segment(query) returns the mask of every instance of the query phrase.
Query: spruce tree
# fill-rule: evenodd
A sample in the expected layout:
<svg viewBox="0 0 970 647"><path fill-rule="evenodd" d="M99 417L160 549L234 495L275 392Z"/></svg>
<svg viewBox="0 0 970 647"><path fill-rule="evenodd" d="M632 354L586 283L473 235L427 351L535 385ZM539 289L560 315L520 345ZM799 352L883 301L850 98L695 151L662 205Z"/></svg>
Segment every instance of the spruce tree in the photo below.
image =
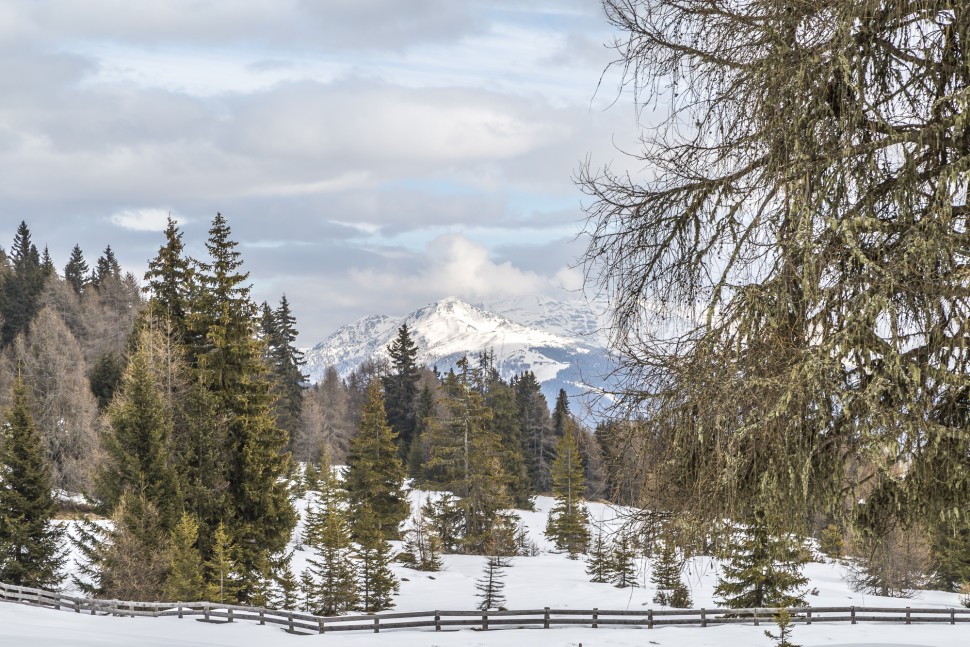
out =
<svg viewBox="0 0 970 647"><path fill-rule="evenodd" d="M72 250L69 260L64 269L64 278L76 294L81 295L88 283L88 274L89 268L83 256L83 253L79 245L75 244Z"/></svg>
<svg viewBox="0 0 970 647"><path fill-rule="evenodd" d="M96 264L91 277L90 283L95 289L100 291L111 281L117 282L121 280L121 269L113 250L109 244L101 256L97 259Z"/></svg>
<svg viewBox="0 0 970 647"><path fill-rule="evenodd" d="M651 582L657 591L652 601L659 604L676 608L688 608L690 604L689 592L682 580L683 561L678 558L675 544L671 539L664 537L659 540L659 550L656 555L651 574Z"/></svg>
<svg viewBox="0 0 970 647"><path fill-rule="evenodd" d="M373 613L394 607L393 596L399 591L399 583L389 567L391 546L383 536L377 517L366 503L358 512L355 521L357 548L359 593L361 610L367 613Z"/></svg>
<svg viewBox="0 0 970 647"><path fill-rule="evenodd" d="M212 541L211 558L204 563L203 568L206 582L204 592L206 600L213 602L226 603L236 603L239 599L241 587L241 570L243 566L238 559L238 551L225 525L221 522L216 528Z"/></svg>
<svg viewBox="0 0 970 647"><path fill-rule="evenodd" d="M31 233L23 220L17 230L9 256L12 272L8 274L0 287L0 312L2 319L0 326L0 346L5 346L11 343L20 332L27 329L40 308L40 297L45 281L37 248L31 241Z"/></svg>
<svg viewBox="0 0 970 647"><path fill-rule="evenodd" d="M624 531L613 544L612 557L612 563L610 567L611 581L617 588L638 587L637 574L636 554L631 536Z"/></svg>
<svg viewBox="0 0 970 647"><path fill-rule="evenodd" d="M196 544L198 540L199 528L198 521L190 514L184 513L170 535L168 551L168 569L163 594L165 600L176 601L196 601L203 599L205 591L202 569L202 559Z"/></svg>
<svg viewBox="0 0 970 647"><path fill-rule="evenodd" d="M143 601L158 600L162 595L168 562L166 555L168 536L157 508L151 500L142 492L125 491L113 509L111 528L106 534L106 541L100 554L100 594L114 599Z"/></svg>
<svg viewBox="0 0 970 647"><path fill-rule="evenodd" d="M61 546L62 532L52 521L57 505L52 495L51 472L45 456L44 443L31 417L28 389L18 375L13 384L11 407L6 411L0 433L0 581L9 584L39 588L55 588L63 578L59 571L65 559Z"/></svg>
<svg viewBox="0 0 970 647"><path fill-rule="evenodd" d="M441 556L443 549L443 542L436 532L434 522L425 515L426 507L422 506L418 511L411 528L407 531L404 552L411 557L410 564L415 570L434 572L441 570L442 566Z"/></svg>
<svg viewBox="0 0 970 647"><path fill-rule="evenodd" d="M508 478L507 490L515 508L533 510L533 493L527 469L516 394L512 386L503 381L494 366L490 363L484 367L484 403L491 413L487 428L500 440L502 469Z"/></svg>
<svg viewBox="0 0 970 647"><path fill-rule="evenodd" d="M124 367L115 352L110 351L100 356L90 374L89 379L91 392L97 399L99 410L103 411L111 401L120 383L124 373Z"/></svg>
<svg viewBox="0 0 970 647"><path fill-rule="evenodd" d="M418 417L418 384L420 375L417 360L418 349L405 322L399 329L396 337L387 348L391 361L391 373L382 378L385 391L385 406L388 424L394 430L402 458L408 457L419 424Z"/></svg>
<svg viewBox="0 0 970 647"><path fill-rule="evenodd" d="M724 565L722 574L715 589L715 595L720 597L724 606L732 608L795 607L804 605L804 599L795 593L798 588L806 584L807 580L800 572L805 559L796 545L786 537L772 537L764 511L757 511L749 526L745 529L743 538L734 544L730 561Z"/></svg>
<svg viewBox="0 0 970 647"><path fill-rule="evenodd" d="M179 229L175 220L169 216L164 234L166 239L155 258L149 261L147 271L144 277L146 284L145 289L151 296L151 300L161 316L170 321L178 338L187 343L192 340L182 338L186 334L188 314L192 297L191 291L196 284L195 269L184 253L183 235Z"/></svg>
<svg viewBox="0 0 970 647"><path fill-rule="evenodd" d="M344 479L344 485L347 491L351 509L357 512L367 506L382 535L391 539L399 539L400 525L411 512L404 487L406 473L394 442L395 434L386 421L381 383L375 379L368 387L366 401L362 407L357 436L352 439ZM354 537L360 536L354 522ZM356 520L364 515L357 515Z"/></svg>
<svg viewBox="0 0 970 647"><path fill-rule="evenodd" d="M556 456L552 466L551 474L555 503L549 514L545 535L554 541L557 549L567 551L570 559L574 559L586 550L589 543L588 514L582 495L585 488L584 473L573 423L567 421L562 435L557 443Z"/></svg>
<svg viewBox="0 0 970 647"><path fill-rule="evenodd" d="M482 550L497 520L499 511L511 507L512 502L505 487L509 480L502 466L501 439L488 428L491 415L484 403L479 389L480 375L470 369L466 357L458 361L459 373L449 373L444 380L445 397L441 403L444 416L433 421L428 433L431 458L428 464L429 479L439 487L453 492L457 498L457 506L462 516L461 542L466 553L477 553Z"/></svg>
<svg viewBox="0 0 970 647"><path fill-rule="evenodd" d="M510 559L501 555L491 554L486 558L481 577L476 582L477 596L480 600L478 609L484 611L503 608L505 603L504 590L504 569L511 565Z"/></svg>
<svg viewBox="0 0 970 647"><path fill-rule="evenodd" d="M318 530L314 535L314 556L308 560L309 564L306 572L309 595L310 608L314 613L330 616L345 612L355 607L358 599L357 573L354 561L354 555L346 513L336 505L331 505Z"/></svg>
<svg viewBox="0 0 970 647"><path fill-rule="evenodd" d="M426 441L425 434L431 420L435 414L436 403L434 393L427 383L422 389L418 397L415 431L410 445L407 463L408 475L420 483L426 481L425 464L428 459L426 449Z"/></svg>
<svg viewBox="0 0 970 647"><path fill-rule="evenodd" d="M605 583L612 581L614 564L613 553L613 548L610 543L606 539L602 528L600 528L592 541L587 554L587 563L586 572L592 582Z"/></svg>
<svg viewBox="0 0 970 647"><path fill-rule="evenodd" d="M284 293L277 308L273 311L264 303L262 320L263 336L266 343L266 360L273 376L273 391L276 398L274 410L278 426L286 431L292 441L298 431L302 406L303 394L307 377L303 372L303 367L306 363L303 354L295 344L298 334L295 326L296 321L290 309L289 303Z"/></svg>
<svg viewBox="0 0 970 647"><path fill-rule="evenodd" d="M182 501L179 489L179 476L175 468L172 452L172 411L153 370L152 346L161 342L157 333L144 329L139 335L136 348L130 359L117 394L106 412L110 428L103 436L102 443L106 456L97 473L97 490L103 504L109 510L113 509L125 492L136 492L147 498L158 511L165 534L175 527L181 512Z"/></svg>
<svg viewBox="0 0 970 647"><path fill-rule="evenodd" d="M527 371L515 378L514 385L519 413L520 432L525 448L526 467L533 491L544 493L549 491L551 487L550 471L555 452L556 439L553 433L548 404L541 391L541 387L533 372Z"/></svg>
<svg viewBox="0 0 970 647"><path fill-rule="evenodd" d="M240 600L246 602L253 596L261 576L259 572L271 555L284 550L296 521L285 478L289 470L289 455L286 451L287 434L275 424L272 413L273 398L255 332L255 310L246 281L249 275L240 270L242 263L226 219L217 214L212 224L206 246L211 262L200 263L200 288L194 297L188 321L188 338L198 346L189 350L194 355L199 379L213 397L216 413L222 419L225 433L227 497L226 526L238 549L241 573L243 579Z"/></svg>

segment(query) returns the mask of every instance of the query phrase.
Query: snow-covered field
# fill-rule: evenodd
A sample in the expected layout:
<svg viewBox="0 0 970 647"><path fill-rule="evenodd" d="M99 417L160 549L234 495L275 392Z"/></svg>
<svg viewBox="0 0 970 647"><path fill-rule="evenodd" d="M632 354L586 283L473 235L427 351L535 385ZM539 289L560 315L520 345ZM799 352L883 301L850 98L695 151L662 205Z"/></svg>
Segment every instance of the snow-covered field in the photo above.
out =
<svg viewBox="0 0 970 647"><path fill-rule="evenodd" d="M597 628L573 627L493 630L486 632L465 629L436 632L432 630L386 630L378 634L359 632L305 636L291 636L277 627L240 622L229 625L204 624L189 618L122 618L93 616L0 602L0 646L59 647L67 645L144 646L184 647L209 645L238 647L282 645L337 644L341 646L452 647L506 646L510 647L561 646L565 647L670 645L687 647L716 646L767 646L775 643L762 633L774 626L659 627L652 629L621 627ZM519 513L542 552L536 557L517 557L505 577L506 608L533 608L537 607L639 609L653 607L648 569L643 569L640 588L624 589L588 582L583 561L572 561L552 552L542 533L551 498L539 497L536 512ZM970 625L866 624L796 625L792 639L797 645L836 647L841 645L963 647L970 644ZM439 609L473 609L477 606L474 583L482 571L483 557L448 555L442 572L424 573L394 565L402 584L395 611L419 611ZM883 598L853 593L841 580L839 565L812 563L805 570L818 594L806 598L812 606L960 607L957 594L927 591L914 600ZM712 598L719 565L709 558L697 558L689 564L688 582L695 607L717 607ZM592 518L609 522L617 515L606 505L590 504ZM292 569L299 574L310 552L296 550ZM418 503L427 493L413 492L414 503Z"/></svg>

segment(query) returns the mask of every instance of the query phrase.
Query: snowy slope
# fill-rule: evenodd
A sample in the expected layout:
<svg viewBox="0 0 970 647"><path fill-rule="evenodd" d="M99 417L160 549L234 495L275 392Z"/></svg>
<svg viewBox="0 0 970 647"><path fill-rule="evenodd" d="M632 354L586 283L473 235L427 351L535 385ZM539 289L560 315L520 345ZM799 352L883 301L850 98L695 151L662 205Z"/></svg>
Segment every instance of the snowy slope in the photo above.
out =
<svg viewBox="0 0 970 647"><path fill-rule="evenodd" d="M602 646L630 647L650 644L687 647L742 646L767 647L775 643L762 635L767 626L734 625L710 627L659 627L652 630L622 627L557 627L550 629L502 629L486 632L467 629L437 632L430 630L390 630L379 633L355 632L317 636L291 636L274 627L245 622L223 625L204 624L189 618L116 618L34 608L10 603L0 603L0 645L43 647L68 645L117 647L140 646L188 647L201 645L251 647L334 643L344 647L370 646L407 647L467 647ZM588 581L583 560L572 561L554 552L541 534L552 499L539 496L535 512L519 512L532 538L542 549L540 556L515 558L505 575L507 608L640 609L655 608L648 564L642 564L640 588L624 589ZM803 647L825 646L894 647L911 646L955 647L970 644L970 629L967 625L835 624L796 625L792 640ZM479 556L447 555L442 572L422 573L394 564L393 569L402 582L394 611L423 611L437 609L473 609L476 605L474 582L481 574L484 558ZM852 593L842 580L839 564L809 563L804 572L810 578L809 589L818 588L818 594L807 597L811 606L958 607L957 594L929 591L914 599L883 598ZM719 563L709 557L691 560L686 576L695 607L712 608ZM605 504L590 504L591 518L615 528L619 511ZM294 546L293 570L299 574L311 554ZM411 496L414 505L433 494L415 491ZM303 512L307 502L301 499L297 508Z"/></svg>
<svg viewBox="0 0 970 647"><path fill-rule="evenodd" d="M504 315L480 305L472 305L455 298L449 298L426 306L404 316L374 315L345 326L306 352L307 366L311 381L318 381L328 366L334 366L343 378L366 360L388 359L387 349L402 324L406 323L419 349L418 362L447 372L462 355L474 356L483 351L494 353L497 367L504 379L530 369L542 383L548 400L553 399L560 388L565 388L570 395L580 395L588 386L599 387L599 377L608 371L607 354L596 315L578 302L570 303L541 298L501 302L494 305L504 310Z"/></svg>

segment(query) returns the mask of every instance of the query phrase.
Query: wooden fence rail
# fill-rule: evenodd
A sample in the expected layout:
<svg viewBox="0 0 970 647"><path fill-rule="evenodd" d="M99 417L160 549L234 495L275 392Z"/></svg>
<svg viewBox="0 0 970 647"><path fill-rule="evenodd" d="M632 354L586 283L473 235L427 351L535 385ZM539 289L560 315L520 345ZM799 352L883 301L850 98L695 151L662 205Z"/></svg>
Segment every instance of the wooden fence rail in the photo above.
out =
<svg viewBox="0 0 970 647"><path fill-rule="evenodd" d="M299 634L362 630L377 632L392 629L432 628L438 631L445 627L474 627L482 629L505 627L528 628L574 625L643 627L650 629L661 626L686 625L706 626L741 623L757 625L772 621L777 609L765 608L739 609L666 609L622 610L600 609L584 610L545 608L541 609L486 611L446 610L324 617L302 612L206 602L143 602L95 599L68 595L57 592L0 583L0 601L23 603L94 615L166 617L196 617L199 621L217 623L244 621L281 625L286 631ZM965 608L805 607L789 609L793 622L808 624L830 622L897 622L906 624L940 622L952 624L970 622L970 609Z"/></svg>

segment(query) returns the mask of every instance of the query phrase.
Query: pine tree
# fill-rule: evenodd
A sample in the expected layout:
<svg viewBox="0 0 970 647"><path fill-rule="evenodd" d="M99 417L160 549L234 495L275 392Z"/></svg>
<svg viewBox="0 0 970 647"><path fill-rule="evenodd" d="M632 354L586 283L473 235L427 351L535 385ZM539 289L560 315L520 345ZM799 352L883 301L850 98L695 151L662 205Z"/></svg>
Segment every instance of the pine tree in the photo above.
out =
<svg viewBox="0 0 970 647"><path fill-rule="evenodd" d="M657 591L653 599L655 603L676 608L688 608L690 604L689 592L683 582L681 577L683 563L677 556L676 545L667 537L659 539L659 550L655 559L651 575L651 581Z"/></svg>
<svg viewBox="0 0 970 647"><path fill-rule="evenodd" d="M551 475L553 486L553 492L556 502L550 511L545 535L554 541L557 549L568 551L570 559L574 559L587 548L590 538L588 526L588 513L581 497L585 488L584 473L573 424L567 421L562 435L557 443L556 456L552 466Z"/></svg>
<svg viewBox="0 0 970 647"><path fill-rule="evenodd" d="M358 511L367 506L382 535L392 539L398 539L400 524L411 514L404 486L406 474L394 441L395 435L392 429L387 425L380 382L375 380L368 386L367 399L362 408L357 434L351 442L344 482L352 511ZM359 535L355 522L353 533L356 539ZM358 514L355 520L363 516Z"/></svg>
<svg viewBox="0 0 970 647"><path fill-rule="evenodd" d="M796 545L786 537L772 537L764 511L757 511L743 538L733 546L733 555L726 565L715 589L715 595L722 598L724 607L736 608L795 607L804 604L804 598L792 593L808 581L801 573L804 558Z"/></svg>
<svg viewBox="0 0 970 647"><path fill-rule="evenodd" d="M358 576L361 609L367 613L373 613L394 607L393 596L399 591L399 584L389 567L391 547L384 537L376 516L366 503L357 513L355 524L357 535L357 548L356 553L359 565Z"/></svg>
<svg viewBox="0 0 970 647"><path fill-rule="evenodd" d="M235 603L239 597L241 585L241 568L237 556L237 549L224 524L220 523L217 527L212 542L212 551L211 558L204 563L204 572L206 581L205 592L205 597L208 601L223 603Z"/></svg>
<svg viewBox="0 0 970 647"><path fill-rule="evenodd" d="M491 554L486 557L481 578L476 583L477 597L481 600L477 608L483 611L503 608L505 603L504 590L504 569L512 564L507 557L495 554Z"/></svg>
<svg viewBox="0 0 970 647"><path fill-rule="evenodd" d="M204 598L204 582L202 574L202 560L196 544L198 539L199 523L191 514L183 513L177 526L171 531L168 552L168 569L163 593L164 599L174 601L196 601Z"/></svg>
<svg viewBox="0 0 970 647"><path fill-rule="evenodd" d="M418 422L418 384L420 376L417 360L418 349L411 336L406 323L399 328L398 333L387 349L391 360L391 373L381 379L384 385L387 422L395 433L402 458L408 456L417 432Z"/></svg>
<svg viewBox="0 0 970 647"><path fill-rule="evenodd" d="M72 250L69 260L64 269L64 279L68 283L75 293L79 295L83 293L88 283L88 274L89 268L83 256L83 253L79 245L75 244Z"/></svg>
<svg viewBox="0 0 970 647"><path fill-rule="evenodd" d="M57 506L52 494L51 473L44 452L44 443L31 417L28 390L19 375L14 381L11 408L5 413L3 425L0 429L0 581L9 584L39 588L56 587L63 578L59 571L65 560L61 546L62 532L52 521Z"/></svg>

